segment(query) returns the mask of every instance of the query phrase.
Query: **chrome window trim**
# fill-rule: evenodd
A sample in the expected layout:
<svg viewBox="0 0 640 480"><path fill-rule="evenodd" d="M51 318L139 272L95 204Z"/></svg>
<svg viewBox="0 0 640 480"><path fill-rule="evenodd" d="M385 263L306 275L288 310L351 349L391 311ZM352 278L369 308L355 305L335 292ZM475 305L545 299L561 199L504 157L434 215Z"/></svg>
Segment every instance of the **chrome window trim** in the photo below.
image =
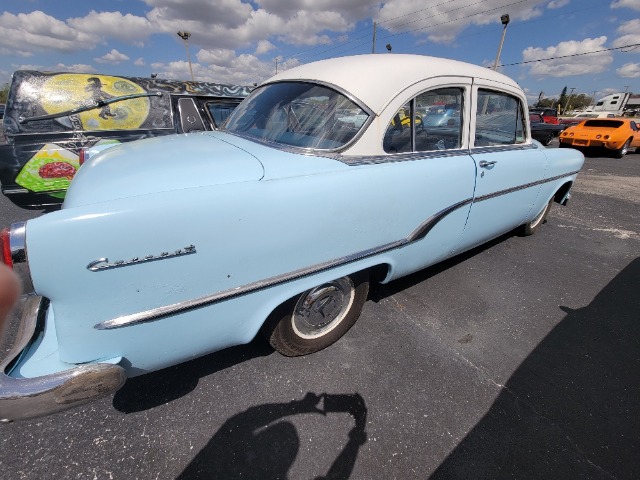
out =
<svg viewBox="0 0 640 480"><path fill-rule="evenodd" d="M351 166L369 165L385 163L394 163L398 162L437 158L443 158L466 155L470 156L488 153L492 153L512 151L522 151L541 148L532 143L527 144L517 144L497 146L492 146L445 150L407 152L394 154L363 156L365 155L355 156L336 154L327 154L322 156L334 159Z"/></svg>
<svg viewBox="0 0 640 480"><path fill-rule="evenodd" d="M453 149L449 150L420 151L368 156L362 155L357 156L343 155L324 155L327 157L332 158L348 165L352 166L369 165L387 163L394 163L408 161L414 161L435 158L442 158L458 156L468 156L470 153L468 149Z"/></svg>
<svg viewBox="0 0 640 480"><path fill-rule="evenodd" d="M353 138L343 146L333 149L325 149L300 147L262 139L249 135L238 132L230 131L226 129L226 121L224 127L219 130L232 135L279 150L291 153L295 153L315 156L341 152L347 149L355 143L364 133L369 127L376 115L369 107L357 98L342 88L335 85L329 82L307 79L271 81L258 86L255 91L269 85L274 85L280 83L304 83L322 86L333 90L344 96L354 103L365 112L368 116L367 120L363 123L359 130Z"/></svg>
<svg viewBox="0 0 640 480"><path fill-rule="evenodd" d="M498 145L488 146L482 146L472 147L469 151L471 155L477 154L496 153L508 151L522 151L536 149L540 148L539 146L533 143L523 143L521 144Z"/></svg>

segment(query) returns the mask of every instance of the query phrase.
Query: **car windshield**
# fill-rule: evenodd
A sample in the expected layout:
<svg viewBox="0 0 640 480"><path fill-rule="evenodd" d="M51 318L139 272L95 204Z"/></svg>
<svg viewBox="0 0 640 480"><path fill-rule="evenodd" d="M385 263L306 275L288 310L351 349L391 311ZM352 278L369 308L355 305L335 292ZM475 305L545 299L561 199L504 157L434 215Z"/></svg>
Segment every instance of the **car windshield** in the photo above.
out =
<svg viewBox="0 0 640 480"><path fill-rule="evenodd" d="M609 128L617 128L623 125L624 122L615 120L587 120L584 125L586 127Z"/></svg>
<svg viewBox="0 0 640 480"><path fill-rule="evenodd" d="M357 134L366 122L369 116L361 107L342 94L325 86L302 82L278 82L257 89L233 112L223 129L229 132L287 145L305 148L328 150L338 149L349 143Z"/></svg>

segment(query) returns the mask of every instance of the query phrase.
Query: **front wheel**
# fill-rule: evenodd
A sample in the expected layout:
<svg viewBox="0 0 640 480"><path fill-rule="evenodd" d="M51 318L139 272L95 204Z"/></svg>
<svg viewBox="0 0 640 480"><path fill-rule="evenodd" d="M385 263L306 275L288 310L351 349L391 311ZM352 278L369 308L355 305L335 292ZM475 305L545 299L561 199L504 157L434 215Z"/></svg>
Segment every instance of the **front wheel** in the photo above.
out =
<svg viewBox="0 0 640 480"><path fill-rule="evenodd" d="M631 143L631 139L628 139L623 145L620 149L614 151L614 155L615 157L620 159L622 158L628 153L629 147Z"/></svg>
<svg viewBox="0 0 640 480"><path fill-rule="evenodd" d="M534 234L537 230L545 221L548 214L550 210L554 199L552 197L539 214L530 222L521 226L521 234L524 236L529 236Z"/></svg>
<svg viewBox="0 0 640 480"><path fill-rule="evenodd" d="M265 324L263 332L274 349L286 356L299 356L309 354L324 349L338 340L353 326L361 312L367 297L369 285L367 272L361 272L320 285L283 304L274 311Z"/></svg>

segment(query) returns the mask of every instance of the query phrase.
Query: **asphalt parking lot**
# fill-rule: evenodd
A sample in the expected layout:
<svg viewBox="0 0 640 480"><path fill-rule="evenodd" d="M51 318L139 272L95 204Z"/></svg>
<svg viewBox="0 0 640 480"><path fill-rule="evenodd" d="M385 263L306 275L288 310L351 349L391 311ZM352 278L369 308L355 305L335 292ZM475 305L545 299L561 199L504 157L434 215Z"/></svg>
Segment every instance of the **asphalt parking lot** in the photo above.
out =
<svg viewBox="0 0 640 480"><path fill-rule="evenodd" d="M261 339L127 382L113 397L43 419L0 425L0 479L162 479L181 478L306 479L541 478L640 479L640 154L629 154L623 159L588 157L567 207L554 206L546 224L534 237L504 236L480 248L396 282L374 288L359 320L345 337L329 348L308 357L286 358L271 351ZM3 197L0 201L1 225L39 214L14 208Z"/></svg>

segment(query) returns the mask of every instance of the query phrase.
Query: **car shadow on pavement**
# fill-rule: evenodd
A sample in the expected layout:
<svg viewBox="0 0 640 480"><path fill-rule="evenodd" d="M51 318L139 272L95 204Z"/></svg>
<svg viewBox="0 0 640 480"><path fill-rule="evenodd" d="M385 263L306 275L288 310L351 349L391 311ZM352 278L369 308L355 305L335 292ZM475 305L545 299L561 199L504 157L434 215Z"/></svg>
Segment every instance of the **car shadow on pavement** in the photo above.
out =
<svg viewBox="0 0 640 480"><path fill-rule="evenodd" d="M623 270L585 307L577 309L559 306L567 315L539 344L512 375L488 412L457 446L432 475L431 479L484 478L640 478L640 258L636 258Z"/></svg>
<svg viewBox="0 0 640 480"><path fill-rule="evenodd" d="M326 475L314 479L346 479L350 477L360 448L368 439L365 431L367 410L363 397L358 394L324 394L318 395L308 392L303 399L289 402L264 404L252 407L232 417L224 423L211 439L177 478L181 480L194 479L280 479L289 478L288 473L298 454L301 444L296 427L288 420L297 415L314 414L326 415L345 413L351 416L354 423L340 452L332 463Z"/></svg>
<svg viewBox="0 0 640 480"><path fill-rule="evenodd" d="M271 355L274 351L259 333L253 341L248 344L229 348L186 362L160 370L128 379L122 388L116 392L113 401L114 408L123 413L131 413L147 410L177 399L191 392L197 387L199 379L251 359Z"/></svg>

